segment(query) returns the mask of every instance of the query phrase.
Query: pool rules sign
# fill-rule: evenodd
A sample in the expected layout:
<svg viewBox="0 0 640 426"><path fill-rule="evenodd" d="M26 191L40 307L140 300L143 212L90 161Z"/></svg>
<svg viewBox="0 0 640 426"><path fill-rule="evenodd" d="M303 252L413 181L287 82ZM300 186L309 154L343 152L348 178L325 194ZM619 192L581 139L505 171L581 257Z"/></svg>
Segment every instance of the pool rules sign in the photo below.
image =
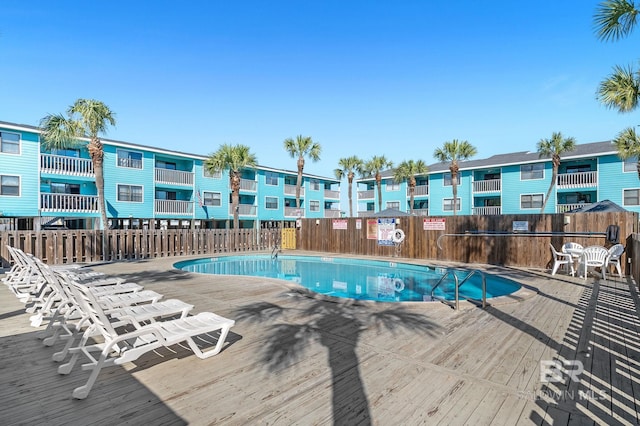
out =
<svg viewBox="0 0 640 426"><path fill-rule="evenodd" d="M396 219L387 219L379 218L377 222L377 233L378 245L386 245L393 246L394 244L392 237L395 230L396 223Z"/></svg>

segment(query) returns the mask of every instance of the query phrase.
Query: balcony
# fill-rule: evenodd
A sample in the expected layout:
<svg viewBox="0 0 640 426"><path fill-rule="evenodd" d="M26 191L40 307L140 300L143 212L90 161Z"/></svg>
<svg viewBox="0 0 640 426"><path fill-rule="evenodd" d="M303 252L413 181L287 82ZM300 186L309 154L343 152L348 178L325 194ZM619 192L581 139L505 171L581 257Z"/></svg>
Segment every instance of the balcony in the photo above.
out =
<svg viewBox="0 0 640 426"><path fill-rule="evenodd" d="M59 193L46 193L41 195L40 199L42 212L69 212L92 213L99 213L98 201L98 197L91 195L65 194Z"/></svg>
<svg viewBox="0 0 640 426"><path fill-rule="evenodd" d="M257 190L257 183L255 180L241 179L240 182L240 190L243 191L256 192Z"/></svg>
<svg viewBox="0 0 640 426"><path fill-rule="evenodd" d="M473 214L476 215L483 215L481 216L490 215L500 215L501 213L501 206L487 206L485 207L474 207L473 210Z"/></svg>
<svg viewBox="0 0 640 426"><path fill-rule="evenodd" d="M324 193L324 197L326 198L335 199L339 199L340 197L340 191L332 190L326 190L325 188Z"/></svg>
<svg viewBox="0 0 640 426"><path fill-rule="evenodd" d="M336 209L326 209L324 212L324 217L327 218L340 218L341 216L341 211Z"/></svg>
<svg viewBox="0 0 640 426"><path fill-rule="evenodd" d="M419 216L428 216L428 209L414 209L413 212L414 215Z"/></svg>
<svg viewBox="0 0 640 426"><path fill-rule="evenodd" d="M40 171L44 173L58 174L72 176L77 176L94 177L95 175L92 161L88 159L55 155L47 154L42 154L40 158Z"/></svg>
<svg viewBox="0 0 640 426"><path fill-rule="evenodd" d="M358 192L358 200L363 200L374 199L374 191L372 188L371 190L359 191Z"/></svg>
<svg viewBox="0 0 640 426"><path fill-rule="evenodd" d="M238 210L239 216L256 216L257 212L257 210L256 206L247 204L238 204ZM232 215L234 214L232 205L229 205L229 214Z"/></svg>
<svg viewBox="0 0 640 426"><path fill-rule="evenodd" d="M155 183L161 183L175 185L179 185L192 186L194 181L194 173L190 172L175 170L160 168L155 168Z"/></svg>
<svg viewBox="0 0 640 426"><path fill-rule="evenodd" d="M284 186L284 194L287 195L291 195L295 196L296 190L296 185L292 185L286 184ZM300 189L300 197L304 197L304 189L302 186Z"/></svg>
<svg viewBox="0 0 640 426"><path fill-rule="evenodd" d="M481 180L473 182L473 189L474 193L491 192L497 192L501 191L501 179L492 179L490 180Z"/></svg>
<svg viewBox="0 0 640 426"><path fill-rule="evenodd" d="M591 171L589 172L572 173L562 174L557 175L557 185L558 189L567 189L584 188L597 187L597 171Z"/></svg>
<svg viewBox="0 0 640 426"><path fill-rule="evenodd" d="M303 214L305 213L303 208L289 207L285 207L284 212L284 216L287 217L293 217L297 218L306 216Z"/></svg>
<svg viewBox="0 0 640 426"><path fill-rule="evenodd" d="M414 189L414 196L425 196L429 194L429 186L427 185L416 185ZM411 188L407 187L407 196L410 196L410 189ZM370 197L373 198L373 196Z"/></svg>
<svg viewBox="0 0 640 426"><path fill-rule="evenodd" d="M186 215L191 215L193 212L193 201L166 200L160 200L156 199L154 205L155 213L158 214Z"/></svg>
<svg viewBox="0 0 640 426"><path fill-rule="evenodd" d="M357 213L358 217L371 217L376 213L373 211L360 211Z"/></svg>
<svg viewBox="0 0 640 426"><path fill-rule="evenodd" d="M556 207L556 213L563 213L579 208L587 206L592 203L573 203L569 204L558 204Z"/></svg>

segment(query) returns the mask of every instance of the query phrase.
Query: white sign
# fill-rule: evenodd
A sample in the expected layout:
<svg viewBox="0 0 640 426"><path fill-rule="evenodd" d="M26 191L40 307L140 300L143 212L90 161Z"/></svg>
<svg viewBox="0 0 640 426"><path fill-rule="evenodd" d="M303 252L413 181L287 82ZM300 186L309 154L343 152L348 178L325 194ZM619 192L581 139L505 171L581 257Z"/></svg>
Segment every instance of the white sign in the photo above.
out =
<svg viewBox="0 0 640 426"><path fill-rule="evenodd" d="M528 231L529 229L528 225L528 221L513 221L513 230L514 232L519 231Z"/></svg>

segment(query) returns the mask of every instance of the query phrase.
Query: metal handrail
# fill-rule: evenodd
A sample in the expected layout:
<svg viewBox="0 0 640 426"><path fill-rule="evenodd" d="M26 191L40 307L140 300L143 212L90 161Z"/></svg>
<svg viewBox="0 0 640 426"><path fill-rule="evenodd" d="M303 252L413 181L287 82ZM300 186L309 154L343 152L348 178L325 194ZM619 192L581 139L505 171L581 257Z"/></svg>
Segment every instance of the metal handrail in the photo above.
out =
<svg viewBox="0 0 640 426"><path fill-rule="evenodd" d="M434 295L435 291L446 278L450 274L452 274L454 278L455 287L454 298L454 309L459 311L459 288L470 278L477 273L481 274L482 281L482 307L486 309L486 275L482 271L478 270L473 270L468 274L460 281L452 270L448 270L440 279L432 289L431 292L431 299L435 299Z"/></svg>
<svg viewBox="0 0 640 426"><path fill-rule="evenodd" d="M272 250L271 257L272 260L278 259L277 258L279 250L277 243L276 246L275 244Z"/></svg>

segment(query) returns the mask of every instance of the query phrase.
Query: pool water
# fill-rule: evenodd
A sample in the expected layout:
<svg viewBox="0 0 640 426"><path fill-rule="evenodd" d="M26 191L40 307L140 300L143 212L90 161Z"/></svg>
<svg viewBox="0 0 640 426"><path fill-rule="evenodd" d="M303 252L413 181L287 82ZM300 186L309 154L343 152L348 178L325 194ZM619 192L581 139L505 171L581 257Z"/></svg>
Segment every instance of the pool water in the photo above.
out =
<svg viewBox="0 0 640 426"><path fill-rule="evenodd" d="M273 260L270 255L248 255L246 256L226 256L184 261L173 264L176 268L190 272L227 275L240 275L281 279L295 282L314 292L337 297L364 300L387 301L432 301L431 295L432 289L448 271L442 268L393 262L329 257L297 256L279 256ZM507 295L520 289L520 284L499 276L485 274L487 286L487 298ZM459 299L471 298L482 299L482 274L474 274L459 287ZM454 300L455 282L450 273L447 278L437 287L433 296ZM461 282L469 274L470 270L452 270Z"/></svg>

